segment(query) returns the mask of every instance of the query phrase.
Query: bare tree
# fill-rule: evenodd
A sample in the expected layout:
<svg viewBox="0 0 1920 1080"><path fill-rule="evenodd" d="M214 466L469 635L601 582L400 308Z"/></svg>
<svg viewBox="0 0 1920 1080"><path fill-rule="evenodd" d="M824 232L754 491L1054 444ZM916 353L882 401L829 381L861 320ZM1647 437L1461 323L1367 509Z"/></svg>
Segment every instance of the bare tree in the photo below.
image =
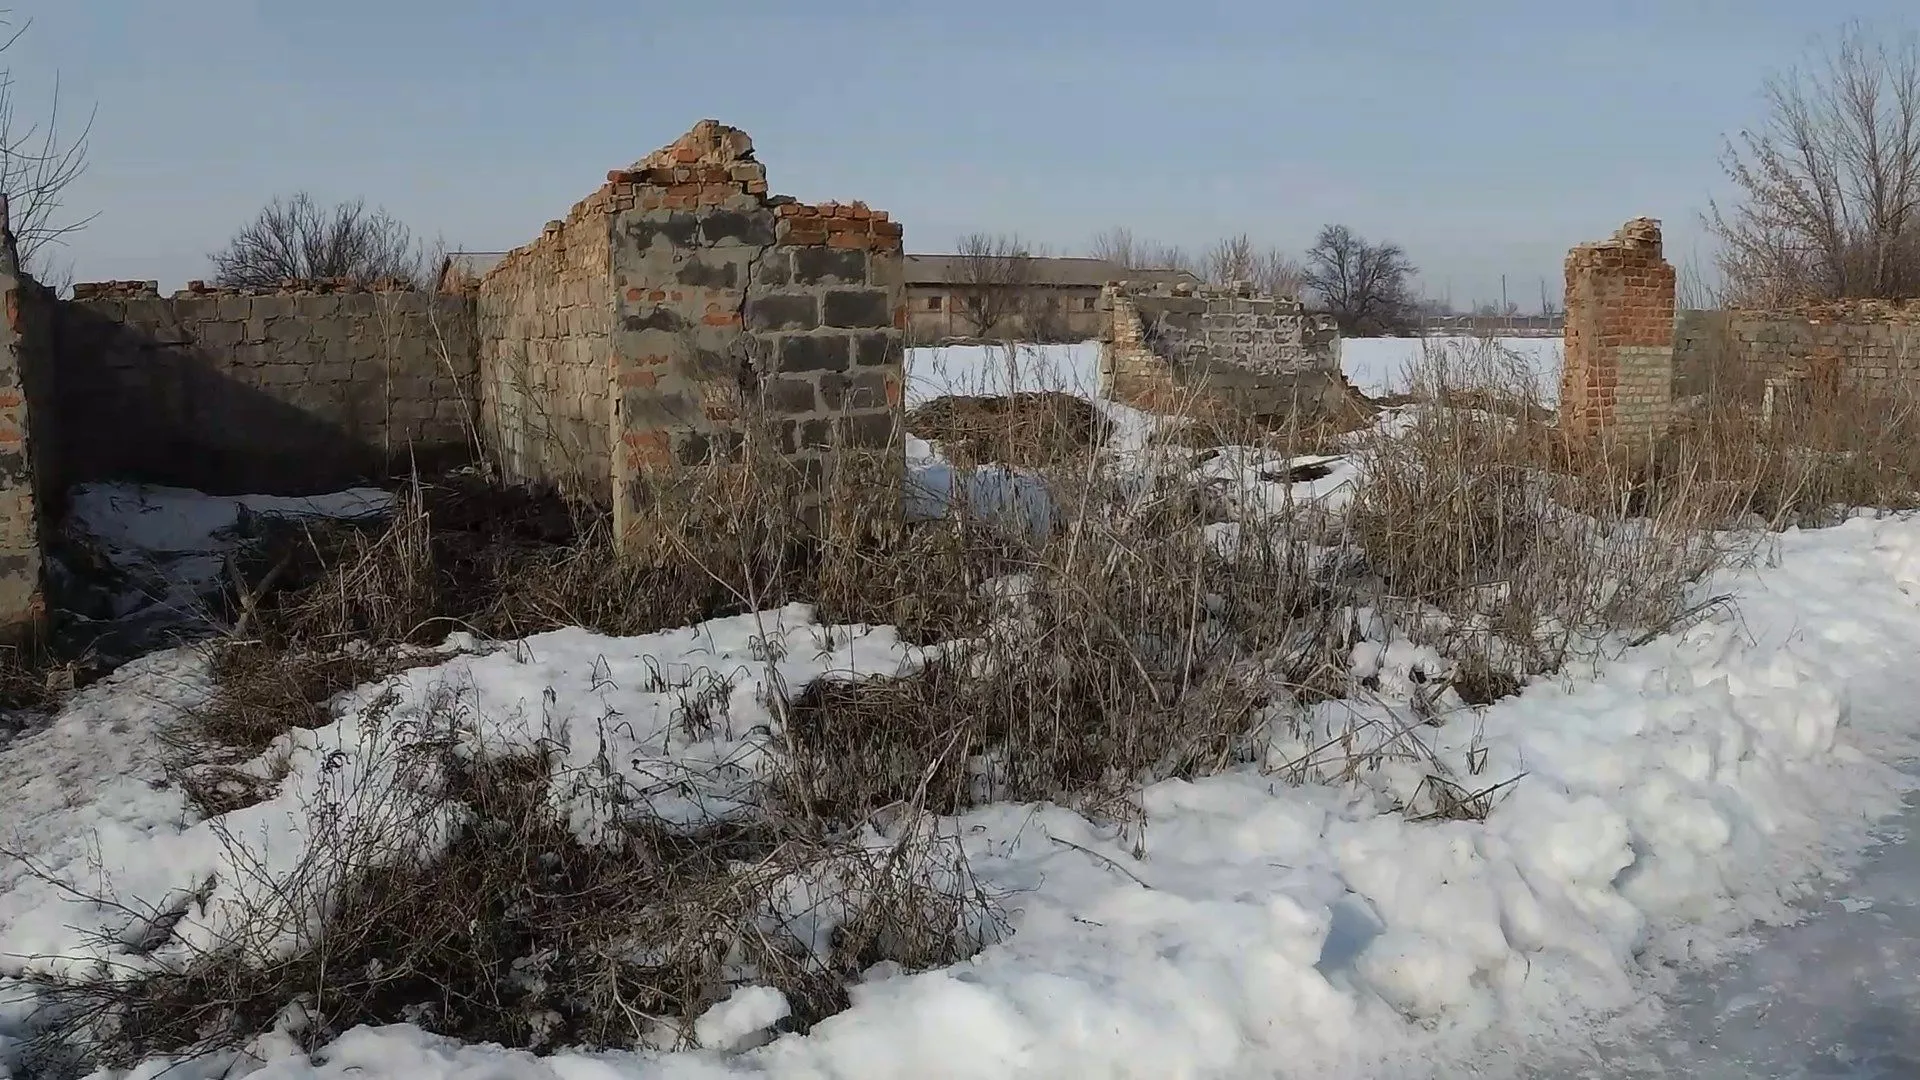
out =
<svg viewBox="0 0 1920 1080"><path fill-rule="evenodd" d="M1197 263L1182 247L1137 239L1126 227L1115 227L1097 236L1089 247L1088 254L1092 257L1107 261L1127 270L1180 270L1198 274Z"/></svg>
<svg viewBox="0 0 1920 1080"><path fill-rule="evenodd" d="M64 212L65 190L84 173L87 163L87 143L94 117L92 111L75 135L62 134L60 82L55 78L44 120L23 124L16 111L15 83L10 66L0 64L0 194L7 197L10 223L21 259L28 271L43 276L48 272L44 261L50 248L91 221L94 214L75 218ZM30 21L14 26L6 10L0 10L0 56L6 55L31 27Z"/></svg>
<svg viewBox="0 0 1920 1080"><path fill-rule="evenodd" d="M1306 289L1305 267L1296 259L1277 249L1268 249L1260 254L1254 265L1253 280L1262 291L1273 295L1299 297Z"/></svg>
<svg viewBox="0 0 1920 1080"><path fill-rule="evenodd" d="M1221 239L1208 249L1202 260L1202 276L1214 284L1226 285L1238 281L1252 281L1256 254L1250 238L1243 233L1236 236Z"/></svg>
<svg viewBox="0 0 1920 1080"><path fill-rule="evenodd" d="M1303 284L1318 296L1325 311L1334 316L1343 334L1363 335L1398 331L1410 324L1418 306L1411 283L1415 269L1399 246L1390 242L1370 243L1345 225L1324 226L1308 252Z"/></svg>
<svg viewBox="0 0 1920 1080"><path fill-rule="evenodd" d="M381 210L369 210L361 199L324 208L302 191L290 197L274 199L230 240L227 247L211 256L218 283L234 286L273 286L285 280L342 279L363 283L399 279L420 286L424 270L424 257L408 228Z"/></svg>
<svg viewBox="0 0 1920 1080"><path fill-rule="evenodd" d="M1091 257L1112 263L1127 270L1140 267L1136 261L1138 246L1130 229L1123 226L1116 226L1095 237L1088 250Z"/></svg>
<svg viewBox="0 0 1920 1080"><path fill-rule="evenodd" d="M1005 324L1026 313L1035 279L1034 254L1017 236L974 233L961 238L957 249L955 290L962 314L978 337L991 337L1008 328Z"/></svg>
<svg viewBox="0 0 1920 1080"><path fill-rule="evenodd" d="M1304 284L1304 270L1298 262L1280 250L1256 248L1246 233L1216 241L1202 260L1202 277L1215 284L1228 285L1238 281L1247 281L1263 293L1281 296L1298 296Z"/></svg>
<svg viewBox="0 0 1920 1080"><path fill-rule="evenodd" d="M1731 207L1711 206L1706 224L1722 245L1718 260L1730 302L1762 307L1801 299L1910 296L1920 291L1920 98L1920 50L1912 33L1887 34L1853 22L1811 65L1769 78L1763 87L1767 113L1761 127L1727 143L1723 164L1738 193Z"/></svg>

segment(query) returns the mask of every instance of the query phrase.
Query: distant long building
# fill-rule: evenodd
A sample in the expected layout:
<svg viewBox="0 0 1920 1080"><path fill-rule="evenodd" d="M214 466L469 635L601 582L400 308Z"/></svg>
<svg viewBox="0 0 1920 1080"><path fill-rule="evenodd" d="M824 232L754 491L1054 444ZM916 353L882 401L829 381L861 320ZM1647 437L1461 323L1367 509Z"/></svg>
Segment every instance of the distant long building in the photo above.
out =
<svg viewBox="0 0 1920 1080"><path fill-rule="evenodd" d="M1196 275L1179 269L1129 269L1108 260L1076 257L1002 257L943 254L908 254L904 261L910 339L921 342L950 338L1017 336L1033 339L1075 340L1099 336L1108 325L1099 303L1102 288L1110 282L1123 280L1144 283L1202 283ZM984 295L992 291L1001 295L989 299Z"/></svg>

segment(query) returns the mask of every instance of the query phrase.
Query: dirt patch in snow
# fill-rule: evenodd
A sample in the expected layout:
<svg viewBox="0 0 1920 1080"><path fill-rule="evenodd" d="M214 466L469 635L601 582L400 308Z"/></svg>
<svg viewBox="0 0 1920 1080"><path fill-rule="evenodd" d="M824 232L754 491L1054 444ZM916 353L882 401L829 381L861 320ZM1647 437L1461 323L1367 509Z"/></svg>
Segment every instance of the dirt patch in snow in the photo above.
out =
<svg viewBox="0 0 1920 1080"><path fill-rule="evenodd" d="M1042 466L1080 456L1106 438L1109 421L1090 401L1072 394L1038 390L1005 396L943 396L910 410L906 422L910 433L940 446L948 459L967 464L995 463L1019 466Z"/></svg>

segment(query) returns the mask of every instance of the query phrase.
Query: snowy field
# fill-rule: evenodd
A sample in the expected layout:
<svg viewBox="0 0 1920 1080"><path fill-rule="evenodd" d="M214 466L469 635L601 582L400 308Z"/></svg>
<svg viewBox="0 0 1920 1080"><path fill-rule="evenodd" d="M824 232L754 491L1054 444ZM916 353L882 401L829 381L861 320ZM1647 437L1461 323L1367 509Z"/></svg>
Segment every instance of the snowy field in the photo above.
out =
<svg viewBox="0 0 1920 1080"><path fill-rule="evenodd" d="M1409 391L1416 370L1436 362L1461 370L1523 373L1548 405L1556 401L1564 353L1560 337L1511 337L1486 339L1458 337L1343 338L1339 344L1341 368L1350 382L1361 392L1377 399Z"/></svg>
<svg viewBox="0 0 1920 1080"><path fill-rule="evenodd" d="M1002 395L1015 392L1056 391L1097 399L1100 344L1094 341L1063 345L968 345L912 348L908 350L906 400L908 408L938 397L950 395Z"/></svg>
<svg viewBox="0 0 1920 1080"><path fill-rule="evenodd" d="M1852 865L1915 782L1902 767L1920 757L1920 520L1861 517L1833 529L1784 533L1768 556L1700 583L1699 596L1732 598L1584 676L1537 680L1516 697L1396 730L1437 656L1389 633L1367 632L1348 661L1378 688L1370 698L1320 705L1304 731L1278 705L1259 730L1259 763L1199 780L1158 782L1140 793L1144 823L1122 830L1050 804L994 804L936 823L1005 906L1007 932L962 965L912 975L876 968L853 990L851 1007L801 1035L755 1038L787 1012L777 991L746 988L701 1019L699 1051L530 1053L456 1043L405 1025L351 1031L314 1056L298 1053L285 1029L258 1041L249 1057L144 1065L137 1076L474 1080L810 1078L1617 1076L1580 1070L1596 1039L1662 1030L1660 999L1688 972L1737 955L1755 926L1794 921L1825 875ZM221 939L252 893L293 872L309 844L315 804L349 815L406 778L394 771L388 727L457 716L448 734L480 756L554 745L567 761L605 761L648 800L616 810L592 791L557 781L543 795L588 843L626 812L673 822L726 819L780 751L780 718L768 688L914 670L931 656L882 626L825 627L800 605L640 637L610 638L571 628L496 647L456 637L444 658L336 699L333 726L290 734L252 767L284 778L269 801L205 822L161 776L157 727L212 692L201 660L186 650L153 655L76 694L52 725L0 749L0 849L32 859L0 860L0 1078L32 1007L22 977L110 963L137 970ZM1503 794L1485 820L1417 822L1396 811L1424 770L1388 764L1351 782L1281 780L1345 723L1347 738L1414 739L1433 760L1457 763ZM1348 462L1328 457L1329 476L1299 484L1270 479L1283 465L1219 456L1213 462L1283 506L1305 494L1336 513L1355 479ZM1009 471L959 477L923 442L913 448L925 517L956 484L1002 483L1044 502ZM915 350L909 396L919 401L992 370L991 357L947 350L937 372ZM1016 389L1083 388L1086 346L1035 351L1038 365L1012 373ZM723 721L697 733L678 720L676 690L725 671ZM458 823L448 816L411 819L411 843L428 852ZM117 909L78 899L104 881L128 904ZM180 529L207 532L192 508Z"/></svg>
<svg viewBox="0 0 1920 1080"><path fill-rule="evenodd" d="M1452 337L1397 337L1341 339L1338 354L1343 372L1356 389L1376 399L1407 391L1418 368L1438 362L1467 371L1523 372L1550 405L1557 397L1564 352L1560 337L1510 337L1486 339L1456 336ZM957 346L909 349L907 397L909 406L946 394L1000 394L1015 391L1055 390L1097 398L1099 343L1089 342L1071 345Z"/></svg>

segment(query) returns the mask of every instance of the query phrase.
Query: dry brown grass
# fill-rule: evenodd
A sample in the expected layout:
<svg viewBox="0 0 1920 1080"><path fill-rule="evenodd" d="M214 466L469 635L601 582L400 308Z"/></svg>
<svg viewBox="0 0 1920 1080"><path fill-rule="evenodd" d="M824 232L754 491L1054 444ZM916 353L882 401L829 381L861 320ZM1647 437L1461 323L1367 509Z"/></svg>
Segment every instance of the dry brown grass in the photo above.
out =
<svg viewBox="0 0 1920 1080"><path fill-rule="evenodd" d="M1377 440L1366 453L1368 478L1348 515L1353 536L1369 563L1381 604L1462 666L1462 696L1480 702L1516 691L1520 682L1671 625L1691 608L1692 586L1723 554L1709 534L1723 513L1694 475L1681 473L1656 486L1646 483L1645 448L1597 443L1569 447L1550 420L1541 378L1487 339L1474 348L1432 343L1412 371L1412 417L1396 438Z"/></svg>
<svg viewBox="0 0 1920 1080"><path fill-rule="evenodd" d="M1777 401L1773 417L1763 417L1756 394L1725 392L1709 398L1677 424L1644 464L1643 488L1652 492L1685 483L1711 498L1727 524L1757 525L1767 529L1832 525L1858 508L1905 510L1920 507L1920 404L1910 394L1846 385L1823 387L1804 385L1798 395Z"/></svg>
<svg viewBox="0 0 1920 1080"><path fill-rule="evenodd" d="M793 1011L784 1028L801 1030L846 1006L848 986L875 964L890 961L909 971L953 963L999 932L996 903L972 882L952 842L911 826L878 845L818 835L775 817L685 830L631 823L597 845L582 844L544 793L555 778L537 757L474 758L430 742L396 743L383 751L403 760L404 784L307 810L330 823L291 874L249 866L277 887L246 903L236 936L217 947L172 955L150 967L81 980L37 978L54 1021L41 1038L43 1057L83 1047L93 1063L124 1067L158 1054L227 1050L272 1027L296 1001L304 1019L292 1033L310 1050L360 1024L414 1023L449 1036L545 1050L568 1046L667 1048L693 1045L691 1021L740 985L773 986L786 994ZM457 805L444 845L426 839ZM161 913L129 913L145 922Z"/></svg>
<svg viewBox="0 0 1920 1080"><path fill-rule="evenodd" d="M1344 512L1244 507L1191 475L1192 456L1166 446L1146 473L1113 469L1078 412L1036 406L1012 432L990 432L992 411L948 404L952 441L1014 442L978 456L1024 463L1048 491L1050 527L1030 535L961 497L943 520L874 528L900 497L896 456L851 450L831 477L802 476L755 439L730 463L660 472L644 493L650 528L617 546L607 519L544 496L459 483L417 486L384 530L301 531L248 580L286 562L278 589L257 590L244 641L221 646L221 694L201 721L200 736L254 749L288 727L326 723L328 698L397 661L390 649L439 641L451 629L506 639L566 625L630 635L805 600L827 621L898 624L912 641L947 645L943 657L909 678L823 683L779 703L786 751L754 819L687 833L634 824L610 848L582 848L538 797L548 766L519 758L483 768L450 763L415 802L382 810L346 849L318 851L285 905L334 896L332 914L293 953L200 955L161 975L57 986L107 1061L190 1043L227 1046L262 1028L295 991L313 995L314 1040L354 1023L410 1020L449 1034L540 1048L567 1042L607 1046L683 1042L688 1022L744 978L782 987L803 1025L843 1006L849 980L880 958L916 967L950 962L979 946L991 906L954 852L919 828L933 816L1005 799L1057 801L1122 818L1140 784L1262 761L1261 726L1299 706L1365 692L1348 667L1356 609L1370 609L1455 662L1450 688L1474 704L1514 693L1525 679L1680 623L1701 609L1695 583L1725 552L1713 530L1754 512L1773 525L1824 520L1833 501L1886 504L1911 495L1916 438L1911 426L1844 427L1839 409L1762 428L1738 409L1704 413L1656 447L1566 446L1546 421L1538 386L1507 373L1435 365L1423 373L1427 402L1397 437L1361 440L1368 481ZM825 954L809 954L776 900L794 875L829 873L851 913ZM474 818L434 860L391 859L394 827L457 804L475 808ZM1212 446L1256 445L1293 453L1354 444L1346 437L1214 427ZM1484 816L1500 793L1435 771L1435 815ZM893 828L891 846L863 850L846 841L862 824ZM214 788L209 808L259 792ZM1222 521L1238 525L1231 553L1219 544ZM262 911L260 926L284 925L286 912Z"/></svg>

